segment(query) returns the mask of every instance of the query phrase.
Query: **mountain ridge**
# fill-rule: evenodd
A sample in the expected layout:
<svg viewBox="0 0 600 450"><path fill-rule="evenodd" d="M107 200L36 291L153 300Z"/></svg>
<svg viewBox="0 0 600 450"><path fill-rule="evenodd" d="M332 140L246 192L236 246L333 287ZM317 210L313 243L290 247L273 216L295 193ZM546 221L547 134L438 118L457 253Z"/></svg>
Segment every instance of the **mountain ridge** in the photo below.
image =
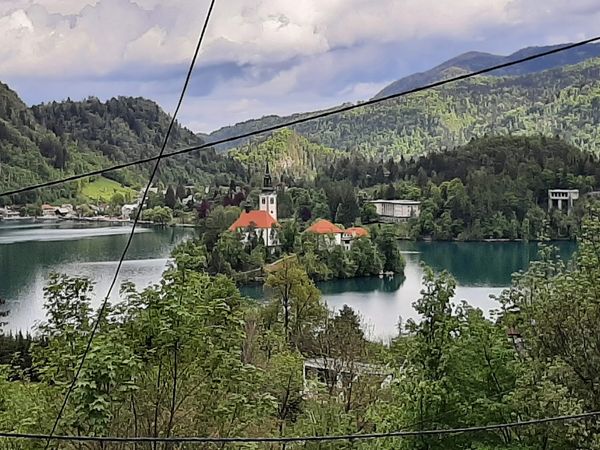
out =
<svg viewBox="0 0 600 450"><path fill-rule="evenodd" d="M600 136L596 130L600 122L598 101L600 102L600 58L590 58L580 63L522 75L510 76L479 76L407 96L360 108L347 112L294 126L294 130L311 141L337 150L366 152L371 156L377 155L384 157L416 154L464 144L471 138L493 133L518 134L529 133L564 136L567 141L588 151L599 152ZM271 115L261 119L253 119L217 130L208 136L209 142L253 131L316 113L298 113L288 117ZM218 151L247 144L247 139L216 147ZM446 71L460 70L449 66ZM534 52L532 47L521 52Z"/></svg>
<svg viewBox="0 0 600 450"><path fill-rule="evenodd" d="M446 70L454 67L470 72L481 70L485 68L521 59L535 54L553 50L570 44L560 44L549 46L530 46L516 51L506 56L483 52L469 51L452 58L426 71L417 73L398 79L382 89L372 98L377 99L439 81L444 79L443 74ZM497 70L485 75L494 77L499 76L514 76L535 73L558 67L577 64L591 58L600 57L600 44L590 44L586 46L551 55L535 60Z"/></svg>
<svg viewBox="0 0 600 450"><path fill-rule="evenodd" d="M103 102L94 97L75 102L68 99L62 102L52 102L28 107L8 85L1 83L0 88L0 191L8 190L103 168L157 154L171 118L155 102L139 97L116 97ZM243 174L240 165L230 158L217 155L212 147L192 155L182 155L162 161L157 179L166 183L208 182L221 173ZM75 198L80 193L83 181L15 196L11 199L0 197L0 205ZM146 164L104 174L105 176L126 185L141 185L147 180L149 165ZM169 145L175 148L201 144L205 141L177 123L169 139Z"/></svg>

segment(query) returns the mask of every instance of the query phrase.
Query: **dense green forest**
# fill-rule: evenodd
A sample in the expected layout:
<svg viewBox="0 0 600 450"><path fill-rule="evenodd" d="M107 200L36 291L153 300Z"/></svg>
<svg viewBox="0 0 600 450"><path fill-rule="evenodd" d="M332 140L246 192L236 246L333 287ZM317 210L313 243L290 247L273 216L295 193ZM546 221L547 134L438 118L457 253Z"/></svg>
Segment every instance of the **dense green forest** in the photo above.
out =
<svg viewBox="0 0 600 450"><path fill-rule="evenodd" d="M600 57L577 64L521 76L479 77L435 89L303 124L293 127L297 132L311 141L334 149L376 157L416 155L465 144L471 139L486 134L534 134L557 135L585 151L597 153L600 141ZM288 117L268 116L261 119L252 120L218 130L210 135L211 140L235 135L303 116L299 114Z"/></svg>
<svg viewBox="0 0 600 450"><path fill-rule="evenodd" d="M231 280L198 271L199 256L182 248L159 283L140 292L125 284L119 303L106 308L95 339L56 434L108 436L300 436L438 429L505 423L600 410L600 363L597 347L597 319L600 315L595 282L600 276L600 217L594 212L587 217L576 254L568 264L560 260L551 246L541 250L541 259L515 278L511 287L498 296L499 310L490 321L481 311L454 301L456 282L447 274L424 269L423 290L413 305L420 318L399 323L399 334L387 343L369 341L358 315L347 305L336 312L329 311L303 268L291 260L269 275L265 283L269 300L261 304L242 297ZM11 365L0 366L0 431L38 433L50 430L96 317L90 298L93 287L89 280L55 275L45 290L47 320L38 326L32 344ZM596 449L600 441L598 417L575 421L564 421L475 433L331 442L298 442L285 445L286 449L473 449L477 450ZM60 443L50 448L73 449L126 449L128 444ZM26 450L43 448L45 443L2 439L3 448ZM317 360L326 370L305 370L304 363ZM137 449L170 448L174 446L138 443ZM281 448L281 444L255 444L247 448ZM198 448L224 448L219 444L206 444Z"/></svg>
<svg viewBox="0 0 600 450"><path fill-rule="evenodd" d="M283 129L275 132L270 136L264 139L259 139L230 151L229 155L246 167L249 173L253 174L257 184L261 181L265 168L265 163L269 161L271 172L283 182L290 184L295 184L314 179L317 174L333 160L343 154L332 149L311 142L289 129Z"/></svg>
<svg viewBox="0 0 600 450"><path fill-rule="evenodd" d="M538 239L545 235L555 238L575 236L590 200L584 195L600 188L600 162L598 156L580 150L559 139L540 136L523 137L513 136L491 136L472 140L469 144L450 150L428 154L419 158L379 161L359 157L339 159L327 169L325 179L320 181L325 186L330 179L339 183L345 181L362 188L364 194L358 198L410 199L423 201L420 218L411 222L410 235L414 237L430 236L436 239L480 239L485 238ZM556 210L548 213L548 189L578 189L582 197L571 216Z"/></svg>
<svg viewBox="0 0 600 450"><path fill-rule="evenodd" d="M600 190L600 161L597 155L582 151L558 138L541 136L505 136L481 137L454 149L431 153L418 157L380 160L359 155L348 156L338 153L335 159L318 168L316 177L310 181L305 178L294 179L282 173L283 184L278 195L278 216L283 219L294 219L301 224L308 223L318 218L325 218L346 226L376 222L378 216L366 201L377 198L418 200L422 202L421 216L402 226L405 238L430 238L444 240L517 239L574 238L580 228L582 218L594 198L586 196L589 192ZM548 189L579 189L581 196L571 216L557 210L548 211ZM256 180L263 171L259 162L250 173ZM255 194L240 198L257 207ZM295 136L290 132L284 136Z"/></svg>
<svg viewBox="0 0 600 450"><path fill-rule="evenodd" d="M169 122L169 117L154 103L146 99L121 97L102 102L93 97L81 102L66 101L60 103L54 102L29 108L6 85L0 84L0 191L63 177L149 156L158 153ZM235 160L217 155L211 148L191 154L180 156L163 161L160 167L159 180L166 183L210 183L215 177L228 179L230 175L244 177L243 169ZM30 203L38 201L51 201L76 197L82 191L82 181L38 192L34 192L9 199L0 197L0 203ZM106 173L106 177L131 186L139 185L147 174L148 164L130 169ZM176 125L171 135L168 148L173 149L202 144L202 140L185 128Z"/></svg>

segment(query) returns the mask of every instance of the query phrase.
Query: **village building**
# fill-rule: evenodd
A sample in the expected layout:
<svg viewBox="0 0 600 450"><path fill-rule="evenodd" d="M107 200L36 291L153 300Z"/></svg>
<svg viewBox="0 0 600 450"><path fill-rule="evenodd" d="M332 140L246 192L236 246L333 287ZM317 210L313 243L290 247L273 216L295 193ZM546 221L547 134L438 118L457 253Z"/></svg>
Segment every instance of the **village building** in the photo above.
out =
<svg viewBox="0 0 600 450"><path fill-rule="evenodd" d="M324 219L318 219L309 227L305 231L305 233L310 233L319 236L319 244L327 248L330 248L334 246L343 246L345 250L350 250L354 241L359 238L368 236L368 231L361 227L353 227L346 229L341 228L329 221Z"/></svg>
<svg viewBox="0 0 600 450"><path fill-rule="evenodd" d="M0 208L0 219L10 219L20 217L20 215L19 211L12 210L11 208L7 207L3 208Z"/></svg>
<svg viewBox="0 0 600 450"><path fill-rule="evenodd" d="M41 207L43 217L55 217L56 215L56 211L57 207L47 204L43 204Z"/></svg>
<svg viewBox="0 0 600 450"><path fill-rule="evenodd" d="M135 203L133 204L126 204L121 207L121 217L126 220L130 219L133 214L139 206L139 203Z"/></svg>
<svg viewBox="0 0 600 450"><path fill-rule="evenodd" d="M342 239L342 243L346 251L347 250L351 250L354 241L359 238L364 237L368 237L369 235L368 231L364 228L360 227L352 227L347 229L343 230Z"/></svg>
<svg viewBox="0 0 600 450"><path fill-rule="evenodd" d="M342 245L342 236L344 232L343 230L329 221L324 219L319 219L304 231L308 233L314 234L321 237L321 242L327 247L339 246Z"/></svg>
<svg viewBox="0 0 600 450"><path fill-rule="evenodd" d="M279 246L277 214L277 193L273 187L268 162L263 180L263 186L259 198L259 210L252 210L248 207L230 227L230 231L239 233L242 237L242 242L246 243L255 237L263 241L264 247L271 248Z"/></svg>
<svg viewBox="0 0 600 450"><path fill-rule="evenodd" d="M387 200L379 199L367 202L374 205L377 213L381 222L400 222L419 217L420 213L421 202L412 200Z"/></svg>
<svg viewBox="0 0 600 450"><path fill-rule="evenodd" d="M375 378L379 381L382 388L390 385L394 377L393 371L384 366L344 360L326 357L304 359L303 368L304 394L309 396L313 393L309 383L310 380L316 380L328 385L332 385L339 389L343 388L344 386L354 382L361 377Z"/></svg>
<svg viewBox="0 0 600 450"><path fill-rule="evenodd" d="M555 204L559 210L563 210L563 202L566 207L568 215L572 212L573 206L575 200L579 199L579 190L575 189L554 189L552 190L548 190L548 209L549 211L553 209Z"/></svg>

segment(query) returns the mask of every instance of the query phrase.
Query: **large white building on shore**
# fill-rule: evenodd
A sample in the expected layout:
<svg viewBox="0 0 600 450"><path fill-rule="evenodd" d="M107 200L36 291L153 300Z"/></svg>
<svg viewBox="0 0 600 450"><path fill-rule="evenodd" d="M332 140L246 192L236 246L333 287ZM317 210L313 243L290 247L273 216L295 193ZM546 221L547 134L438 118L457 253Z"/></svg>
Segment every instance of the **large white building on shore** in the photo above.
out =
<svg viewBox="0 0 600 450"><path fill-rule="evenodd" d="M420 213L421 202L412 200L387 200L379 199L370 201L368 202L375 206L378 215L381 222L400 222L419 217Z"/></svg>

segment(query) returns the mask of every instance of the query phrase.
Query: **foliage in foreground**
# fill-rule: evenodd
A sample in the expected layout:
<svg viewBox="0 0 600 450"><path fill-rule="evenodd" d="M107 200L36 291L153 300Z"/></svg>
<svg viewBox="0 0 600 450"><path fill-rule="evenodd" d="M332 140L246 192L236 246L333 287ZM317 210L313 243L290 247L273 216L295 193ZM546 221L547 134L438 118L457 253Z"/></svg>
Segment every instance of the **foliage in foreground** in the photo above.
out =
<svg viewBox="0 0 600 450"><path fill-rule="evenodd" d="M598 216L587 218L577 255L567 264L556 259L551 249L544 250L542 259L516 278L512 287L500 296L501 309L493 322L465 303L453 303L456 283L449 275L425 269L421 297L413 304L421 320L405 322L389 346L368 341L354 312L346 306L336 313L328 312L318 290L302 268L291 259L268 277L269 301L260 305L244 300L230 280L196 271L193 253L179 254L177 265L166 272L160 284L139 293L125 285L121 303L108 308L60 426L58 433L142 436L146 435L263 436L330 434L458 427L510 422L600 409L600 360L597 333L600 306L597 281L600 277L600 221ZM47 322L40 326L31 351L32 363L25 372L4 365L0 386L0 429L4 431L39 432L50 428L96 315L90 306L90 281L56 275L46 289ZM597 420L557 423L471 434L368 441L289 444L286 448L329 449L600 449ZM329 376L303 378L302 365L307 358L319 358L329 364ZM4 441L5 448L38 449L38 444ZM361 372L358 363L370 363L373 373ZM59 448L102 448L90 444L85 447L63 444ZM350 376L334 377L343 367ZM394 375L388 382L379 373ZM248 448L282 448L268 445ZM155 448L186 448L160 445ZM128 448L116 445L105 448Z"/></svg>

